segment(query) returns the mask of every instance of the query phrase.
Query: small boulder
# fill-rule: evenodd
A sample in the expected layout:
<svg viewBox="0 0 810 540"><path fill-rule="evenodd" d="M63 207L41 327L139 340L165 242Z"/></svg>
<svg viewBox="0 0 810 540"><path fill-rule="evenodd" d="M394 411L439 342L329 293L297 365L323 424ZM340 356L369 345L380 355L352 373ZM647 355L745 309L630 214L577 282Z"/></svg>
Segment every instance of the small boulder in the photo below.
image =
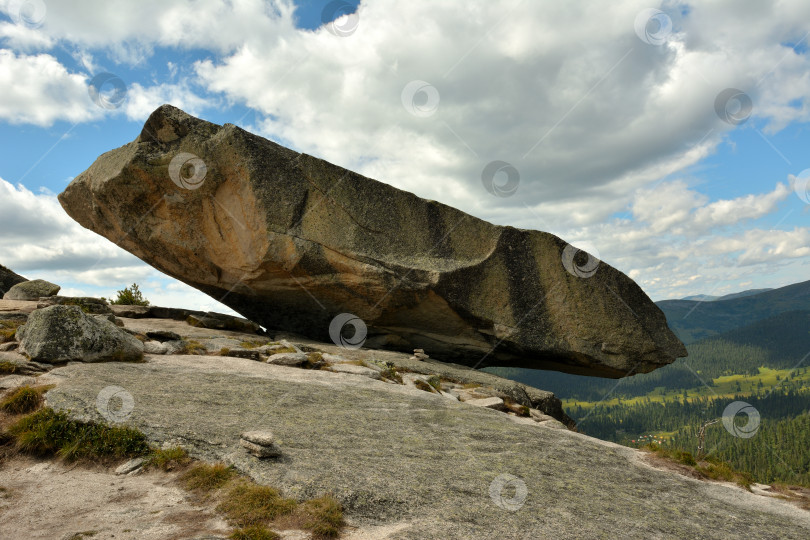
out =
<svg viewBox="0 0 810 540"><path fill-rule="evenodd" d="M262 446L268 446L274 443L275 439L273 433L267 430L261 431L257 430L253 431L245 432L240 435L241 438L250 442Z"/></svg>
<svg viewBox="0 0 810 540"><path fill-rule="evenodd" d="M166 355L169 351L169 347L165 344L155 340L152 340L144 342L144 354Z"/></svg>
<svg viewBox="0 0 810 540"><path fill-rule="evenodd" d="M17 337L20 342L20 352L25 354L35 361L49 363L56 363L74 360L87 362L108 361L136 361L142 359L144 350L143 343L111 322L101 317L87 315L77 306L56 305L32 312L26 324L17 329Z"/></svg>
<svg viewBox="0 0 810 540"><path fill-rule="evenodd" d="M279 447L274 444L274 437L271 431L249 431L241 434L240 445L246 449L249 453L259 458L277 457L281 455L281 451Z"/></svg>
<svg viewBox="0 0 810 540"><path fill-rule="evenodd" d="M465 401L466 404L473 405L478 407L495 409L496 410L503 410L505 407L504 402L501 398L495 397L491 397L487 398L477 399L472 399Z"/></svg>
<svg viewBox="0 0 810 540"><path fill-rule="evenodd" d="M61 288L60 286L43 280L38 279L29 281L18 283L10 288L3 296L3 300L14 300L35 301L42 297L48 297L56 295Z"/></svg>
<svg viewBox="0 0 810 540"><path fill-rule="evenodd" d="M145 458L135 458L126 462L115 469L115 475L123 475L131 473L139 469L143 466L145 462Z"/></svg>
<svg viewBox="0 0 810 540"><path fill-rule="evenodd" d="M269 364L298 367L304 364L308 359L307 355L303 353L282 353L278 354L275 354L269 357L267 362Z"/></svg>

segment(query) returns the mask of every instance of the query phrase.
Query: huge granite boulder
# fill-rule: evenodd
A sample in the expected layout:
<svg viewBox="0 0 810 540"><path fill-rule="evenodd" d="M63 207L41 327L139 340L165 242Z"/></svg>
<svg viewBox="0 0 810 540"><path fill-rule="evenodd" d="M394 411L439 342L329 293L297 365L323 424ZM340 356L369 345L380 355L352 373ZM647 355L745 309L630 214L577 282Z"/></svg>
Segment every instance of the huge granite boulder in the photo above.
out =
<svg viewBox="0 0 810 540"><path fill-rule="evenodd" d="M318 159L283 147L230 124L220 126L193 117L166 104L153 112L135 141L100 156L88 170L76 177L58 198L68 214L85 227L99 233L160 270L204 292L266 328L291 331L321 340L340 339L341 326L355 345L367 328L366 345L401 350L425 349L432 357L478 367L494 365L550 369L611 377L650 371L686 355L685 348L668 328L664 315L629 277L551 234L494 225L432 200L426 200Z"/></svg>
<svg viewBox="0 0 810 540"><path fill-rule="evenodd" d="M10 269L0 264L0 298L14 285L27 281L27 279L14 272Z"/></svg>
<svg viewBox="0 0 810 540"><path fill-rule="evenodd" d="M16 335L20 343L19 351L34 361L54 364L69 361L97 362L102 361L137 361L143 358L144 347L142 342L117 326L103 315L86 315L78 305L56 305L33 311L26 323L18 329Z"/></svg>
<svg viewBox="0 0 810 540"><path fill-rule="evenodd" d="M42 297L48 297L56 295L60 291L60 286L41 279L19 282L14 285L4 294L3 299L8 300L12 300L35 301Z"/></svg>

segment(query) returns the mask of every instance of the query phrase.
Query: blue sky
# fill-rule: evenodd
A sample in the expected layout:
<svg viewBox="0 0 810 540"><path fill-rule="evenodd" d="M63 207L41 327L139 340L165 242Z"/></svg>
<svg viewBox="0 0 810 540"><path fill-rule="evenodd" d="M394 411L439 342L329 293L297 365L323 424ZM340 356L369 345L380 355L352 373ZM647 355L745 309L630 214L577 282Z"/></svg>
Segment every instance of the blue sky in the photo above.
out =
<svg viewBox="0 0 810 540"><path fill-rule="evenodd" d="M650 3L628 0L586 12L552 2L472 2L456 5L425 2L303 2L244 0L231 2L142 2L136 10L127 2L0 2L0 138L3 142L0 163L0 262L27 276L51 279L73 294L107 295L134 281L164 303L225 311L217 302L162 275L98 236L77 229L53 198L100 154L134 139L151 110L166 101L215 123L234 123L268 138L497 223L549 231L591 252L633 277L656 300L700 293L723 294L747 288L775 287L807 279L810 259L810 210L806 185L795 177L809 168L810 72L807 43L810 9L798 0L756 9L728 1ZM482 186L482 170L494 159L513 164L520 177L515 196L495 197ZM126 84L126 97L118 108L105 109L94 104L86 90L93 76L107 71ZM723 121L715 98L734 87L753 105L740 123ZM664 34L648 21L652 14L672 24ZM734 100L722 110L736 115ZM332 25L323 25L336 14L344 14Z"/></svg>

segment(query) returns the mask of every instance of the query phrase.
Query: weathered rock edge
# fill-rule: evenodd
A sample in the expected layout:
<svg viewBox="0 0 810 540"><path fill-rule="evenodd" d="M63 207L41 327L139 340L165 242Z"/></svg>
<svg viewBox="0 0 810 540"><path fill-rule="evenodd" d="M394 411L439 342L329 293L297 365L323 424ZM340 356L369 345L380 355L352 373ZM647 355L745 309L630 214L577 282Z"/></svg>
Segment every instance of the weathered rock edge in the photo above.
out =
<svg viewBox="0 0 810 540"><path fill-rule="evenodd" d="M360 317L368 327L368 346L400 350L425 349L434 358L480 367L494 365L549 369L610 377L651 371L687 354L684 347L669 329L663 314L631 279L602 261L594 274L570 271L572 265L583 264L562 239L547 233L492 225L448 206L416 196L307 155L300 154L229 124L221 126L195 118L167 104L153 112L136 141L101 155L89 169L77 177L58 198L68 214L85 227L99 233L160 270L204 292L269 329L292 331L325 341L333 318L344 311Z"/></svg>

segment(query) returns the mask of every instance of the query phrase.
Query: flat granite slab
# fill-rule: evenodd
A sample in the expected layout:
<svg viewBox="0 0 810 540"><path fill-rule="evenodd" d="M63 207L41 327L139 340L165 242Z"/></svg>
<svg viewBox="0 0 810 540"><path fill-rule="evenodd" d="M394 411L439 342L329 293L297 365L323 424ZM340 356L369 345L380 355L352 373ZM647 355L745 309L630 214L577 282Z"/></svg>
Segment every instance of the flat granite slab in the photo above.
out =
<svg viewBox="0 0 810 540"><path fill-rule="evenodd" d="M332 492L345 506L348 519L355 524L392 525L389 538L405 539L448 538L700 538L810 538L810 514L787 503L748 492L730 485L700 481L648 466L641 452L565 430L557 430L404 386L388 384L367 377L270 365L245 359L214 356L148 356L145 363L74 364L52 370L48 379L60 381L46 396L48 406L70 410L76 418L101 420L105 396L116 395L125 405L121 420L144 431L153 441L183 445L195 458L229 463L261 483L281 488L287 496L302 498ZM241 432L270 429L282 453L281 457L258 461L239 445Z"/></svg>

